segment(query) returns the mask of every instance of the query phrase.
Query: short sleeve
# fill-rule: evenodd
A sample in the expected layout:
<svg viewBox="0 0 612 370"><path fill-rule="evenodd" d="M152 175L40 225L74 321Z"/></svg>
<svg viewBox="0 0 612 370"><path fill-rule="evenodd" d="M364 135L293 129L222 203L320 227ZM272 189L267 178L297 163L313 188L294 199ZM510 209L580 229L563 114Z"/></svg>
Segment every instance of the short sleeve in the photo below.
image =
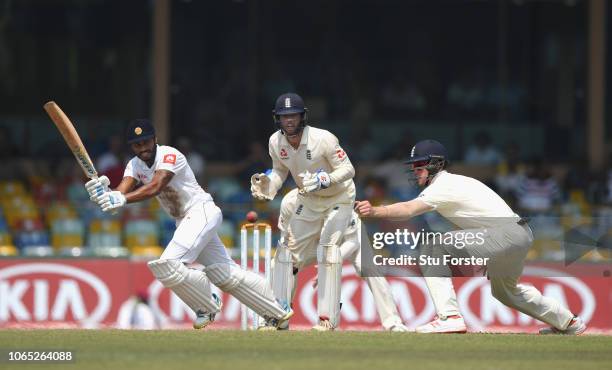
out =
<svg viewBox="0 0 612 370"><path fill-rule="evenodd" d="M127 163L126 168L125 168L123 177L131 177L137 179L138 179L137 175L135 173L133 162L133 160L131 160Z"/></svg>
<svg viewBox="0 0 612 370"><path fill-rule="evenodd" d="M172 172L176 174L187 166L187 162L185 156L177 150L169 150L163 152L156 169L159 170L166 170Z"/></svg>

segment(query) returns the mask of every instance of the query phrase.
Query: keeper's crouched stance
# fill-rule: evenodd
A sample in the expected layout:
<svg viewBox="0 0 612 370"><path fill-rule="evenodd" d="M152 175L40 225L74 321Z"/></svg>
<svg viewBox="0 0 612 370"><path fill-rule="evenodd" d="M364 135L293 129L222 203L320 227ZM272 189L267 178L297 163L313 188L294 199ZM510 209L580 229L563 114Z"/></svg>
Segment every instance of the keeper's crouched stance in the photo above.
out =
<svg viewBox="0 0 612 370"><path fill-rule="evenodd" d="M89 181L86 186L92 200L98 203L104 212L122 207L126 204L156 197L166 212L175 219L177 228L172 239L159 259L148 263L149 268L155 277L188 305L197 315L193 328L203 328L212 322L221 308L221 301L211 290L211 283L234 297L273 324L280 325L294 314L287 304L276 300L269 285L264 278L254 273L242 270L229 256L217 233L222 220L222 214L210 195L200 187L183 154L173 147L157 145L154 129L149 120L136 120L130 123L127 132L128 143L136 156L126 166L123 179L115 191L108 189L108 179L104 177ZM197 262L204 266L204 271L189 268L185 265ZM142 185L134 191L138 182Z"/></svg>

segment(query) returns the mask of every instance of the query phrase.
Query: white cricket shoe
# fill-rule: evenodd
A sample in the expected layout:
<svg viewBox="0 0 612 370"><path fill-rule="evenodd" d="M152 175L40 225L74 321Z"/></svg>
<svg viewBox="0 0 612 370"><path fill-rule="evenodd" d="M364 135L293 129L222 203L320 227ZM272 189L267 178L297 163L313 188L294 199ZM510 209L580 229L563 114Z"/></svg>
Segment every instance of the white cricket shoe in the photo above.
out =
<svg viewBox="0 0 612 370"><path fill-rule="evenodd" d="M335 328L328 319L320 318L318 324L314 326L313 326L312 330L317 331L323 332L326 331L333 331L336 329Z"/></svg>
<svg viewBox="0 0 612 370"><path fill-rule="evenodd" d="M208 313L201 310L196 311L196 319L194 320L193 327L195 329L200 329L204 328L210 324L215 320L216 313ZM213 293L212 296L214 300L215 300L219 307L219 312L223 305L222 301L221 301L220 297Z"/></svg>
<svg viewBox="0 0 612 370"><path fill-rule="evenodd" d="M574 316L574 317L570 322L568 326L565 330L560 330L554 327L544 328L539 331L540 334L545 335L551 334L570 335L579 335L585 332L586 328L586 325L582 319L578 316Z"/></svg>
<svg viewBox="0 0 612 370"><path fill-rule="evenodd" d="M291 307L287 302L282 301L278 301L282 307L286 314L280 319L272 318L267 318L264 325L260 326L256 329L262 331L277 330L288 330L288 320L293 316L294 312Z"/></svg>
<svg viewBox="0 0 612 370"><path fill-rule="evenodd" d="M459 315L452 315L444 318L436 316L433 321L432 321L427 324L417 327L416 330L417 333L467 333L467 328L463 318Z"/></svg>
<svg viewBox="0 0 612 370"><path fill-rule="evenodd" d="M388 329L388 331L393 332L408 332L410 331L405 325L400 323L392 326Z"/></svg>

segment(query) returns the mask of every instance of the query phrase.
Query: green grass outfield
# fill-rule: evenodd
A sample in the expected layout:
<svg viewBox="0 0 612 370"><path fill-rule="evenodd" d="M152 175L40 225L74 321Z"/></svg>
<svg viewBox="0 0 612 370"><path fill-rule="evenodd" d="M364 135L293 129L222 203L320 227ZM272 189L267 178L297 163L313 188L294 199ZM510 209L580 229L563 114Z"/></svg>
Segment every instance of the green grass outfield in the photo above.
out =
<svg viewBox="0 0 612 370"><path fill-rule="evenodd" d="M246 332L225 330L203 331L186 330L172 331L69 330L0 330L0 351L5 358L8 349L24 350L51 349L73 350L75 364L11 364L1 359L0 369L162 369L195 369L199 370L236 369L262 370L281 369L295 370L304 369L369 369L374 370L408 368L413 369L606 369L612 369L612 337L590 335L577 337L504 334L426 335L379 332L333 332L321 333L302 331L276 332Z"/></svg>

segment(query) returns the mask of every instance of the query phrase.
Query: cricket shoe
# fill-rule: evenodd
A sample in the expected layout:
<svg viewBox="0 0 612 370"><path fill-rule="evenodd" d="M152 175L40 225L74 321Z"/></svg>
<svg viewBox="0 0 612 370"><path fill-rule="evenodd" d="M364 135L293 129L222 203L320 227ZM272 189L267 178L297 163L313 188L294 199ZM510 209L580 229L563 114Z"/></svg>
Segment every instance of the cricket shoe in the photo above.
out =
<svg viewBox="0 0 612 370"><path fill-rule="evenodd" d="M278 300L279 303L285 312L285 314L281 319L273 318L267 318L265 324L257 328L261 331L278 330L288 330L288 320L293 316L294 312L291 307L287 302L282 301Z"/></svg>
<svg viewBox="0 0 612 370"><path fill-rule="evenodd" d="M208 313L201 310L196 311L196 319L194 320L193 327L195 329L200 329L204 328L210 324L215 320L216 313ZM212 297L216 302L218 306L220 311L223 305L223 304L219 296L212 292Z"/></svg>
<svg viewBox="0 0 612 370"><path fill-rule="evenodd" d="M427 324L417 327L416 330L417 333L467 333L467 328L463 318L459 315L451 315L453 316L441 317L436 316L433 321L432 321Z"/></svg>
<svg viewBox="0 0 612 370"><path fill-rule="evenodd" d="M396 324L392 326L388 329L388 331L393 332L408 332L410 331L405 325L400 323L401 324Z"/></svg>
<svg viewBox="0 0 612 370"><path fill-rule="evenodd" d="M321 332L328 331L333 331L336 329L335 328L327 318L321 317L319 318L319 322L317 325L313 326L312 330Z"/></svg>
<svg viewBox="0 0 612 370"><path fill-rule="evenodd" d="M560 330L554 327L544 328L539 331L539 334L546 335L550 334L567 335L579 335L585 332L586 328L586 325L582 319L578 316L574 316L574 317L570 322L568 326L565 330Z"/></svg>

